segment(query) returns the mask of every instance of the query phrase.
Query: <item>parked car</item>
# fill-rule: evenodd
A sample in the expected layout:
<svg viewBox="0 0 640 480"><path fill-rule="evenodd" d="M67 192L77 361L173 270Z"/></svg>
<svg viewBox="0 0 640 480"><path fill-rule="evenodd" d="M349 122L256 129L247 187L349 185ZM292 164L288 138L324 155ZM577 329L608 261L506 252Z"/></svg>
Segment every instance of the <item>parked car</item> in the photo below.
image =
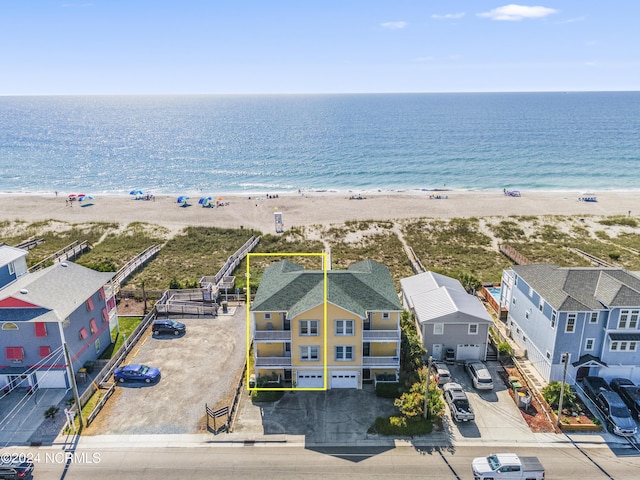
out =
<svg viewBox="0 0 640 480"><path fill-rule="evenodd" d="M176 336L184 334L186 331L186 324L169 319L160 319L154 321L152 328L153 335L166 334L171 334Z"/></svg>
<svg viewBox="0 0 640 480"><path fill-rule="evenodd" d="M595 402L597 397L601 392L610 391L609 385L603 378L595 376L587 376L583 378L582 383L584 392L591 400Z"/></svg>
<svg viewBox="0 0 640 480"><path fill-rule="evenodd" d="M28 480L32 478L32 473L34 469L34 465L32 461L0 461L0 479L5 480Z"/></svg>
<svg viewBox="0 0 640 480"><path fill-rule="evenodd" d="M476 361L466 362L465 367L472 381L473 385L476 389L483 390L492 390L494 386L490 373L486 366L482 362Z"/></svg>
<svg viewBox="0 0 640 480"><path fill-rule="evenodd" d="M117 368L114 372L114 379L120 383L127 382L141 382L148 383L157 382L160 380L161 376L160 370L154 367L138 364L132 364Z"/></svg>
<svg viewBox="0 0 640 480"><path fill-rule="evenodd" d="M443 396L451 412L452 418L456 421L468 421L476 419L474 413L470 405L466 394L460 384L454 382L450 382L443 385Z"/></svg>
<svg viewBox="0 0 640 480"><path fill-rule="evenodd" d="M624 378L615 378L610 381L610 388L618 394L629 409L631 413L636 419L640 419L640 387L636 386L631 380Z"/></svg>
<svg viewBox="0 0 640 480"><path fill-rule="evenodd" d="M432 368L432 372L438 384L441 385L445 384L451 381L451 374L449 368L443 363L433 363Z"/></svg>
<svg viewBox="0 0 640 480"><path fill-rule="evenodd" d="M520 457L513 453L498 453L483 457L475 458L472 462L472 469L474 480L495 480L499 479L520 480L544 480L545 476L544 468L537 457Z"/></svg>
<svg viewBox="0 0 640 480"><path fill-rule="evenodd" d="M631 415L629 410L618 394L613 391L602 391L596 398L596 403L610 426L613 433L622 436L634 436L637 432L637 426Z"/></svg>

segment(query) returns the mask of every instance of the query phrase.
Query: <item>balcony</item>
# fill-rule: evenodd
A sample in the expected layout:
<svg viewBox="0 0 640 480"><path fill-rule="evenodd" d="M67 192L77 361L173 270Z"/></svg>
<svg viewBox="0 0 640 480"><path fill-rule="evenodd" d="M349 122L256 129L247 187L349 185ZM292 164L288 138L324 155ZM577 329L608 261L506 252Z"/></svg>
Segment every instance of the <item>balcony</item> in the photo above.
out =
<svg viewBox="0 0 640 480"><path fill-rule="evenodd" d="M362 357L362 364L364 368L399 368L400 364L399 357L383 356L368 356Z"/></svg>
<svg viewBox="0 0 640 480"><path fill-rule="evenodd" d="M291 342L291 331L279 330L258 330L254 332L254 341L259 342Z"/></svg>
<svg viewBox="0 0 640 480"><path fill-rule="evenodd" d="M265 356L261 357L255 357L255 367L292 367L292 362L291 357L286 357Z"/></svg>
<svg viewBox="0 0 640 480"><path fill-rule="evenodd" d="M363 330L363 342L371 342L390 343L399 342L401 338L401 334L399 329L397 330Z"/></svg>

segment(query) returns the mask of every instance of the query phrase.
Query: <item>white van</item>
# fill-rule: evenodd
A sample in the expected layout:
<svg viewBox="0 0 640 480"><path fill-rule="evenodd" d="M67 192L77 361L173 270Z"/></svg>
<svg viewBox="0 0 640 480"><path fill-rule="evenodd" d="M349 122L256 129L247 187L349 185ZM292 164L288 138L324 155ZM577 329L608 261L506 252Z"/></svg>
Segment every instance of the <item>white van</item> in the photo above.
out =
<svg viewBox="0 0 640 480"><path fill-rule="evenodd" d="M475 388L479 390L492 390L494 386L490 373L486 366L482 362L476 361L465 363L465 367L472 381Z"/></svg>

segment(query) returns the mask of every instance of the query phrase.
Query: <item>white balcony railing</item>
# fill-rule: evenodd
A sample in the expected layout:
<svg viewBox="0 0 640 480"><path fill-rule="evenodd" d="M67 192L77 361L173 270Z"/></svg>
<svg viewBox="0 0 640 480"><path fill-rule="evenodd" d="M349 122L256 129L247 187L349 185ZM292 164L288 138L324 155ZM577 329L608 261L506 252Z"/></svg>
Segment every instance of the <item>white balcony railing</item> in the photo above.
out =
<svg viewBox="0 0 640 480"><path fill-rule="evenodd" d="M362 363L363 367L370 368L396 368L400 366L400 362L399 357L383 356L368 356L362 357Z"/></svg>
<svg viewBox="0 0 640 480"><path fill-rule="evenodd" d="M291 342L291 331L279 330L258 330L254 332L254 341L261 342Z"/></svg>
<svg viewBox="0 0 640 480"><path fill-rule="evenodd" d="M263 356L265 357L255 357L255 366L260 367L291 367L292 363L291 357L269 357Z"/></svg>
<svg viewBox="0 0 640 480"><path fill-rule="evenodd" d="M368 342L396 342L400 341L401 337L401 333L399 329L397 330L363 330L363 341Z"/></svg>

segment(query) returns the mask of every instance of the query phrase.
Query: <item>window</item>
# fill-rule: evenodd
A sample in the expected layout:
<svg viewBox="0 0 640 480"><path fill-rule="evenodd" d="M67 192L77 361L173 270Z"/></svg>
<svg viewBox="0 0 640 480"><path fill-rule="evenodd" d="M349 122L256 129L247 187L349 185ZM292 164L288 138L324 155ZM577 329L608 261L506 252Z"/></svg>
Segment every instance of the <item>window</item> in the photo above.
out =
<svg viewBox="0 0 640 480"><path fill-rule="evenodd" d="M48 346L40 346L39 349L39 356L42 358L48 357L50 355L51 351L50 347Z"/></svg>
<svg viewBox="0 0 640 480"><path fill-rule="evenodd" d="M24 357L24 351L23 347L6 347L6 359L12 361L22 361Z"/></svg>
<svg viewBox="0 0 640 480"><path fill-rule="evenodd" d="M598 322L598 312L592 312L590 315L589 319L589 323L594 324Z"/></svg>
<svg viewBox="0 0 640 480"><path fill-rule="evenodd" d="M622 351L626 351L627 349L627 342L625 341L621 341L619 350Z"/></svg>
<svg viewBox="0 0 640 480"><path fill-rule="evenodd" d="M35 325L35 336L38 337L45 337L47 336L47 332L46 323L42 322L37 322L33 325Z"/></svg>
<svg viewBox="0 0 640 480"><path fill-rule="evenodd" d="M94 306L92 298L88 298L90 299L87 299L86 304L87 311L92 311L94 310Z"/></svg>
<svg viewBox="0 0 640 480"><path fill-rule="evenodd" d="M13 275L15 272L15 267L14 262L10 262L8 265L8 270L10 275Z"/></svg>
<svg viewBox="0 0 640 480"><path fill-rule="evenodd" d="M618 346L619 342L617 341L612 341L610 346L610 350L612 351L616 351L618 350Z"/></svg>
<svg viewBox="0 0 640 480"><path fill-rule="evenodd" d="M637 342L633 341L632 341L630 342L629 343L629 351L636 351L637 347Z"/></svg>
<svg viewBox="0 0 640 480"><path fill-rule="evenodd" d="M534 291L532 287L529 287L529 289L528 294L531 299L533 297L533 293Z"/></svg>
<svg viewBox="0 0 640 480"><path fill-rule="evenodd" d="M101 344L100 345L100 340L99 338L95 340L94 345L96 353L96 354L100 354L100 350Z"/></svg>
<svg viewBox="0 0 640 480"><path fill-rule="evenodd" d="M2 324L2 330L18 330L19 328L17 324L12 322L7 322Z"/></svg>
<svg viewBox="0 0 640 480"><path fill-rule="evenodd" d="M444 331L444 323L434 323L433 326L433 334L436 335L443 335Z"/></svg>
<svg viewBox="0 0 640 480"><path fill-rule="evenodd" d="M513 297L512 300L512 304L515 305L516 305L516 297Z"/></svg>
<svg viewBox="0 0 640 480"><path fill-rule="evenodd" d="M620 310L620 316L618 325L618 329L625 329L627 328L632 329L636 329L638 325L638 318L640 314L640 310Z"/></svg>
<svg viewBox="0 0 640 480"><path fill-rule="evenodd" d="M468 327L468 334L470 335L474 335L478 334L478 324L469 324Z"/></svg>
<svg viewBox="0 0 640 480"><path fill-rule="evenodd" d="M567 315L567 321L565 329L565 333L573 333L575 330L575 325L577 313L570 313L568 314Z"/></svg>
<svg viewBox="0 0 640 480"><path fill-rule="evenodd" d="M104 287L101 287L99 290L99 296L100 300L104 300L105 298L105 292Z"/></svg>
<svg viewBox="0 0 640 480"><path fill-rule="evenodd" d="M270 320L271 318L271 313L269 312L265 313L264 314L264 319L266 320Z"/></svg>
<svg viewBox="0 0 640 480"><path fill-rule="evenodd" d="M382 319L389 319L390 317L390 313L388 312L382 312Z"/></svg>
<svg viewBox="0 0 640 480"><path fill-rule="evenodd" d="M557 313L554 309L552 312L551 319L551 328L553 328L555 329L557 317Z"/></svg>
<svg viewBox="0 0 640 480"><path fill-rule="evenodd" d="M116 305L116 301L114 295L107 300L107 306L109 311L113 310L114 309Z"/></svg>
<svg viewBox="0 0 640 480"><path fill-rule="evenodd" d="M528 309L525 313L525 319L527 319L528 320L530 315L530 311Z"/></svg>
<svg viewBox="0 0 640 480"><path fill-rule="evenodd" d="M80 339L84 340L85 339L88 337L88 333L86 329L87 328L82 327L79 331L79 335Z"/></svg>
<svg viewBox="0 0 640 480"><path fill-rule="evenodd" d="M633 352L637 350L637 341L612 341L610 345L610 351Z"/></svg>
<svg viewBox="0 0 640 480"><path fill-rule="evenodd" d="M335 320L335 335L341 336L350 335L354 335L354 324L353 320Z"/></svg>
<svg viewBox="0 0 640 480"><path fill-rule="evenodd" d="M319 349L318 346L300 346L300 356L301 360L306 361L314 361L319 359L318 353Z"/></svg>
<svg viewBox="0 0 640 480"><path fill-rule="evenodd" d="M542 312L544 307L544 302L541 298L539 302L539 311Z"/></svg>
<svg viewBox="0 0 640 480"><path fill-rule="evenodd" d="M335 346L335 361L348 361L353 360L353 346Z"/></svg>
<svg viewBox="0 0 640 480"><path fill-rule="evenodd" d="M547 359L551 359L551 353L548 351L546 351L546 357Z"/></svg>
<svg viewBox="0 0 640 480"><path fill-rule="evenodd" d="M108 322L109 318L106 308L102 308L101 313L103 322Z"/></svg>
<svg viewBox="0 0 640 480"><path fill-rule="evenodd" d="M593 338L587 338L585 342L585 348L584 346L585 351L593 351L594 347L595 339Z"/></svg>
<svg viewBox="0 0 640 480"><path fill-rule="evenodd" d="M300 320L300 336L318 336L318 320Z"/></svg>
<svg viewBox="0 0 640 480"><path fill-rule="evenodd" d="M92 334L95 334L98 330L98 328L95 319L92 318L90 321L90 330Z"/></svg>

